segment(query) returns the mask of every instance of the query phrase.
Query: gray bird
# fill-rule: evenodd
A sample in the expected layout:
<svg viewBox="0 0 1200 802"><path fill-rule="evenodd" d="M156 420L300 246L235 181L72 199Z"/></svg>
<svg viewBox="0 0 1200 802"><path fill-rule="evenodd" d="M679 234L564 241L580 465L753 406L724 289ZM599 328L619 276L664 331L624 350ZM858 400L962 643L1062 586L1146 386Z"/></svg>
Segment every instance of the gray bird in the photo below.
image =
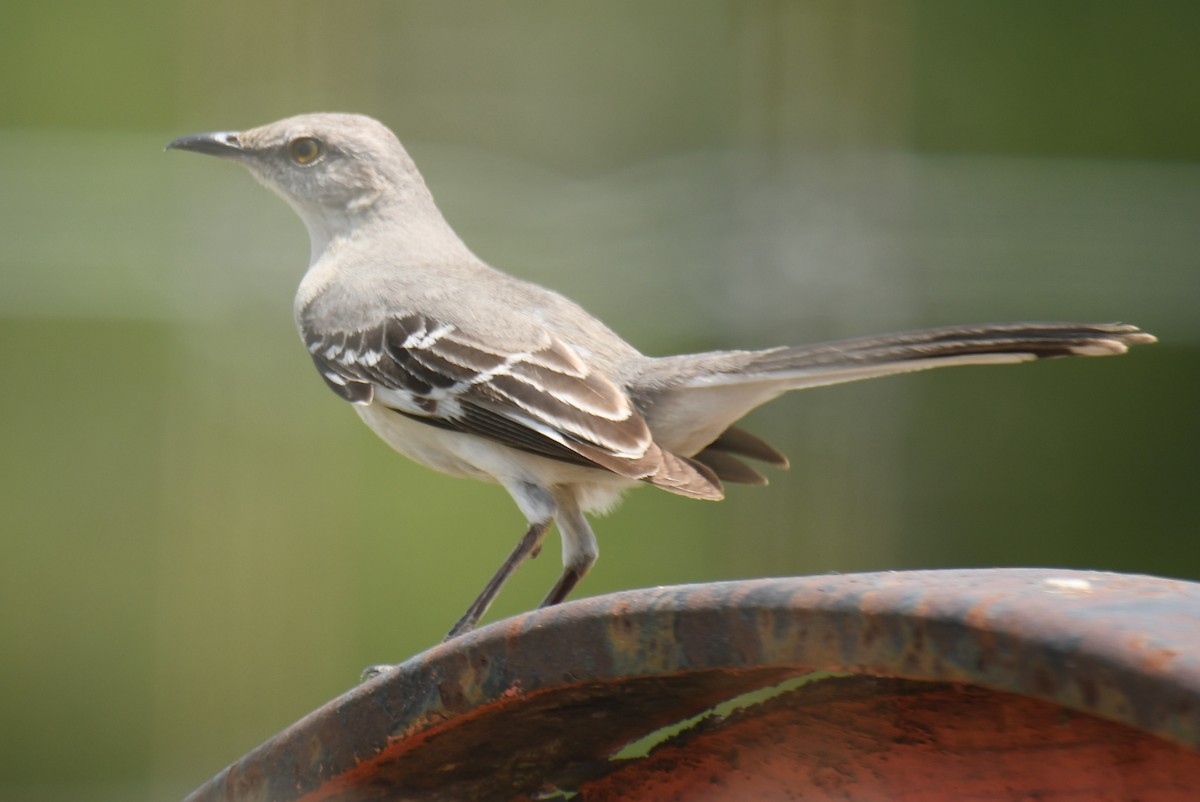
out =
<svg viewBox="0 0 1200 802"><path fill-rule="evenodd" d="M584 514L607 511L631 487L644 482L689 498L722 499L722 481L765 485L765 479L745 459L787 468L787 457L766 442L733 425L749 411L787 391L951 365L1012 363L1048 357L1113 355L1156 338L1124 324L1026 323L962 326L759 351L724 351L657 358L645 355L564 296L497 271L473 254L444 220L414 163L392 132L373 118L348 114L321 113L296 116L246 131L205 133L178 138L166 147L232 158L287 201L305 222L311 241L311 259L296 296L294 311L300 335L325 383L353 407L367 425L397 451L437 471L498 483L506 489L530 524L516 547L446 638L473 629L514 569L539 550L551 522L558 523L564 569L542 606L562 602L598 558L598 545Z"/></svg>

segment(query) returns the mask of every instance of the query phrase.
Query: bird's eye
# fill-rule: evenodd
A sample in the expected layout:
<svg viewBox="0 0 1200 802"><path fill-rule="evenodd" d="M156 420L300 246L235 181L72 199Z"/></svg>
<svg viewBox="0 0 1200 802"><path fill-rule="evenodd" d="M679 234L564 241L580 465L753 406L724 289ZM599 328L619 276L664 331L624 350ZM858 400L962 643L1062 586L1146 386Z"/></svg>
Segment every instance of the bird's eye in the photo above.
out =
<svg viewBox="0 0 1200 802"><path fill-rule="evenodd" d="M288 151L290 156L297 164L304 165L310 164L315 161L321 152L321 145L315 138L309 137L300 137L291 141L288 146Z"/></svg>

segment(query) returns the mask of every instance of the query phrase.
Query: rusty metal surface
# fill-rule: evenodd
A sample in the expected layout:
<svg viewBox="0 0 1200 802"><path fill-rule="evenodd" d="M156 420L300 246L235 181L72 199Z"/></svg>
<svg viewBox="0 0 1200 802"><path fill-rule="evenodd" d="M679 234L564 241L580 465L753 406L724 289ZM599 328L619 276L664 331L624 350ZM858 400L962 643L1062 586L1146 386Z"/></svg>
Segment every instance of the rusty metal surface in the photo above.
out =
<svg viewBox="0 0 1200 802"><path fill-rule="evenodd" d="M1200 795L1200 753L1131 728L1031 698L964 685L855 677L826 678L725 717L713 717L659 745L645 759L620 761L607 776L580 785L576 802L661 802L665 800L704 800L708 802L826 802L852 800L900 800L907 802L1113 801L1194 802Z"/></svg>
<svg viewBox="0 0 1200 802"><path fill-rule="evenodd" d="M335 699L236 762L190 796L191 802L226 800L516 799L557 787L577 787L610 771L606 758L620 745L741 693L809 672L826 671L964 684L1024 696L1098 717L1200 751L1200 584L1137 576L1029 569L862 574L762 580L638 590L589 599L508 619L429 650Z"/></svg>

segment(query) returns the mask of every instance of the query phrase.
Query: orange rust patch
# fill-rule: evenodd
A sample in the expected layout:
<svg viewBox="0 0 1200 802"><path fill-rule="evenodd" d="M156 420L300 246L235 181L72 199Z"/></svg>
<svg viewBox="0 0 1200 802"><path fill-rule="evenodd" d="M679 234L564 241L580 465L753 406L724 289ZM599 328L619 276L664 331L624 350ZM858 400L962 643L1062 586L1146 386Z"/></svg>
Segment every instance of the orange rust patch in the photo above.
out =
<svg viewBox="0 0 1200 802"><path fill-rule="evenodd" d="M804 687L718 722L697 727L601 779L583 785L578 798L583 802L739 801L883 799L911 802L1008 802L1027 799L1054 800L1192 802L1200 785L1200 754L1139 731L1033 699L961 685L840 678Z"/></svg>

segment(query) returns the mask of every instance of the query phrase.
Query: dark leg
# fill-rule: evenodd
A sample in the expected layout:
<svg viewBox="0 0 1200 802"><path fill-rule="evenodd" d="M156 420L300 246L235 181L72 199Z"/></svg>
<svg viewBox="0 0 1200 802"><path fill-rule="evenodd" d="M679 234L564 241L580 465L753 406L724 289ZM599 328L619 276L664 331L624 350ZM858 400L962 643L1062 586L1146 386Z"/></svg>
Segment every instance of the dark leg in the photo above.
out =
<svg viewBox="0 0 1200 802"><path fill-rule="evenodd" d="M539 523L533 523L504 562L479 595L450 631L444 640L448 640L474 628L490 606L503 585L520 564L540 551L542 541L550 525L550 520Z"/></svg>
<svg viewBox="0 0 1200 802"><path fill-rule="evenodd" d="M542 602L541 607L556 605L565 600L594 564L598 555L598 548L595 537L574 496L563 490L556 498L558 509L557 519L564 546L564 568L561 575Z"/></svg>
<svg viewBox="0 0 1200 802"><path fill-rule="evenodd" d="M558 604L566 599L578 583L583 578L583 573L572 567L566 567L543 601L540 606L546 607Z"/></svg>

